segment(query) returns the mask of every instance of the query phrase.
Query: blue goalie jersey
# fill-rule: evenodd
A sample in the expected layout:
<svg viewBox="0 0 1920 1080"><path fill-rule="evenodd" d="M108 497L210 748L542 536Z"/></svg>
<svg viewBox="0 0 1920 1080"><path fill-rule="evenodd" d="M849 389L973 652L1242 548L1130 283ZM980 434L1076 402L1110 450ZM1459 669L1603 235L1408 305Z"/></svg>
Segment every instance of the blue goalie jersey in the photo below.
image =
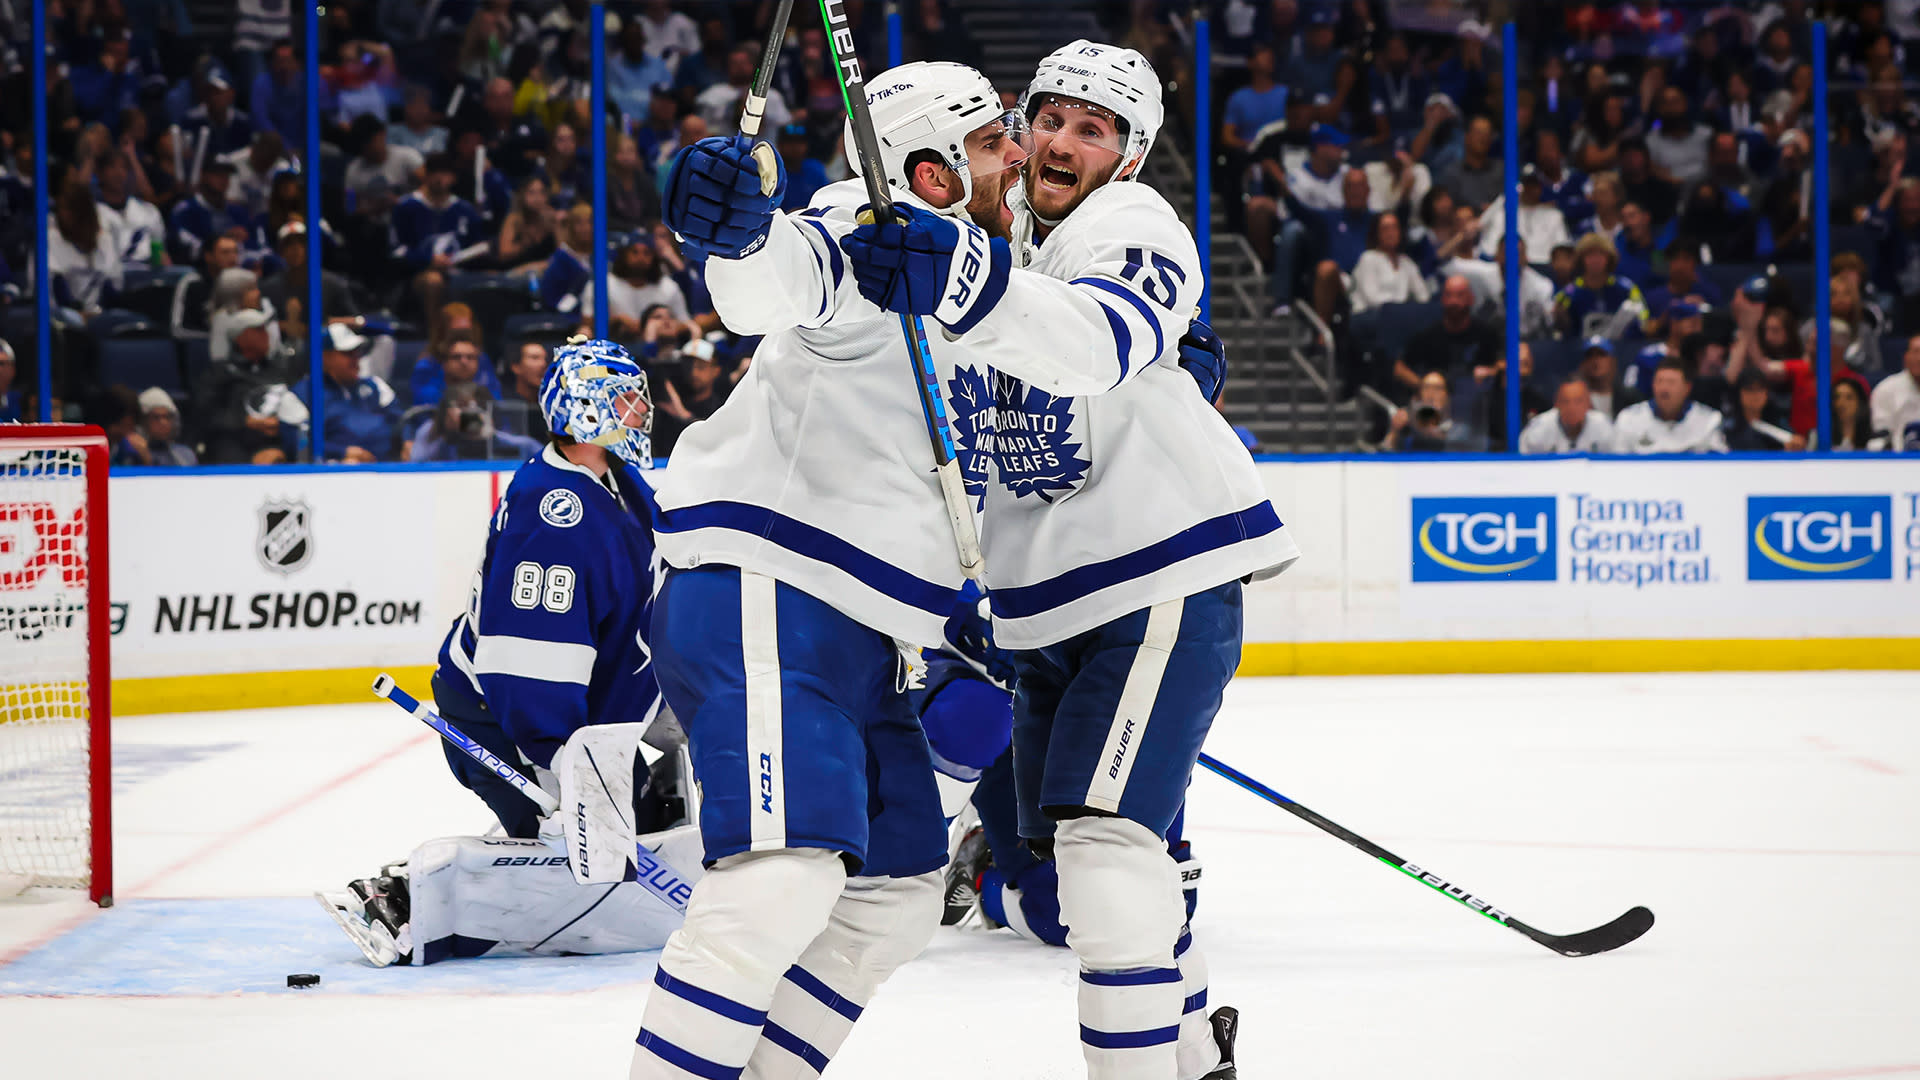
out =
<svg viewBox="0 0 1920 1080"><path fill-rule="evenodd" d="M549 446L517 470L496 512L466 610L455 620L440 650L436 680L443 696L471 692L468 711L481 702L526 758L545 769L573 732L589 724L645 722L656 716L661 700L646 635L652 609L655 506L651 490L617 462L605 483Z"/></svg>

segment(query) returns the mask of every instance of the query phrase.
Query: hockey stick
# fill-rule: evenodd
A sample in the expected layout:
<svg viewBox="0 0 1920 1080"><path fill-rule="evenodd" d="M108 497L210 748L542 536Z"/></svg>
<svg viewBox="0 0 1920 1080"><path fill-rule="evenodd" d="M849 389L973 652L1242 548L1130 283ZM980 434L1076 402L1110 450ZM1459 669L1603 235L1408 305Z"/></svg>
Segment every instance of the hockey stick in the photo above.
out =
<svg viewBox="0 0 1920 1080"><path fill-rule="evenodd" d="M538 805L545 814L552 814L560 807L557 799L512 766L472 740L431 708L400 689L390 675L383 672L372 683L373 694L395 704L432 728L446 740ZM667 905L683 913L686 909L688 888L673 870L642 844L636 843L635 857L638 883Z"/></svg>
<svg viewBox="0 0 1920 1080"><path fill-rule="evenodd" d="M1605 925L1570 935L1552 935L1530 926L1436 874L1411 863L1202 752L1198 762L1215 773L1381 861L1496 922L1518 932L1564 956L1575 957L1596 954L1616 949L1641 937L1654 923L1654 914L1645 906L1636 906Z"/></svg>
<svg viewBox="0 0 1920 1080"><path fill-rule="evenodd" d="M902 314L900 320L916 376L916 383L961 568L968 578L983 583L984 568L977 529L955 450L946 408L920 316ZM888 220L893 207L864 88L863 68L853 50L853 37L845 11L845 0L819 0L832 54L874 220Z"/></svg>
<svg viewBox="0 0 1920 1080"><path fill-rule="evenodd" d="M763 122L767 95L783 45L793 0L779 0L774 11L761 61L748 90L739 127L740 133L750 138L758 136ZM767 140L761 140L752 147L752 155L759 169L762 195L771 195L777 186L778 168L775 148Z"/></svg>

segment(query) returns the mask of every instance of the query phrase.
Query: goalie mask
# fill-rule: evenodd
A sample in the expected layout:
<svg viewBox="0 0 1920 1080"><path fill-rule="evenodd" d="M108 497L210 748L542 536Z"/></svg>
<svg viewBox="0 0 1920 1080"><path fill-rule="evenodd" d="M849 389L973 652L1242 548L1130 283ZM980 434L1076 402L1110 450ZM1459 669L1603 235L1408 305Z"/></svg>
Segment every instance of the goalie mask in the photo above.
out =
<svg viewBox="0 0 1920 1080"><path fill-rule="evenodd" d="M610 341L574 339L557 351L542 380L539 397L542 413L551 432L605 449L636 469L652 469L650 433L654 413L647 376L623 347Z"/></svg>
<svg viewBox="0 0 1920 1080"><path fill-rule="evenodd" d="M958 216L972 199L977 178L1018 167L1025 159L1028 140L1026 118L1016 110L1003 110L998 93L984 75L969 66L948 62L913 62L887 70L866 83L870 114L888 184L897 198L911 192L909 159L923 152L932 153L961 179L962 199L940 212ZM843 138L846 157L855 175L863 174L849 119ZM977 177L973 165L977 156L984 171Z"/></svg>

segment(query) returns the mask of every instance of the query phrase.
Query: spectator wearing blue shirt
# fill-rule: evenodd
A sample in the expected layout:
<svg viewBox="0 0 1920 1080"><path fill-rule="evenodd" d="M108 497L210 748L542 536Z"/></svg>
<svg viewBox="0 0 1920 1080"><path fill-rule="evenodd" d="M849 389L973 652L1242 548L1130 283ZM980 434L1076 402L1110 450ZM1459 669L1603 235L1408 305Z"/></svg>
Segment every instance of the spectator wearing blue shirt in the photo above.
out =
<svg viewBox="0 0 1920 1080"><path fill-rule="evenodd" d="M393 391L381 378L360 375L360 355L370 343L345 323L327 325L322 348L323 404L322 458L356 465L397 458L400 410ZM294 390L301 400L310 404L310 380L299 379Z"/></svg>
<svg viewBox="0 0 1920 1080"><path fill-rule="evenodd" d="M304 147L306 111L304 79L291 42L281 41L274 44L262 71L255 76L249 91L249 107L252 123L256 130L276 133L287 146Z"/></svg>
<svg viewBox="0 0 1920 1080"><path fill-rule="evenodd" d="M1700 251L1698 243L1685 235L1667 245L1665 252L1666 257L1667 281L1646 294L1649 316L1653 321L1666 319L1670 306L1683 300L1702 308L1719 308L1725 305L1725 295L1711 282L1699 277Z"/></svg>
<svg viewBox="0 0 1920 1080"><path fill-rule="evenodd" d="M1920 178L1909 177L1901 179L1891 208L1876 207L1869 219L1879 233L1878 253L1873 272L1873 284L1886 296L1905 297L1920 295Z"/></svg>
<svg viewBox="0 0 1920 1080"><path fill-rule="evenodd" d="M1366 249L1375 216L1369 208L1370 188L1363 169L1346 168L1341 179L1342 206L1335 210L1319 210L1289 199L1289 210L1306 225L1314 239L1321 258L1315 267L1313 293L1315 308L1323 322L1331 321L1348 290L1351 273Z"/></svg>
<svg viewBox="0 0 1920 1080"><path fill-rule="evenodd" d="M477 337L471 329L459 329L448 332L440 346L441 355L426 354L419 358L409 376L409 385L414 406L435 404L440 400L448 385L463 382L472 382L484 387L497 399L502 396L500 384L491 364L482 351Z"/></svg>
<svg viewBox="0 0 1920 1080"><path fill-rule="evenodd" d="M1633 202L1629 202L1622 207L1623 226L1615 239L1617 254L1616 271L1618 275L1639 285L1651 286L1664 280L1661 263L1663 256L1662 246L1657 241L1651 218L1646 209Z"/></svg>
<svg viewBox="0 0 1920 1080"><path fill-rule="evenodd" d="M208 160L247 149L252 143L254 131L251 121L235 108L236 92L224 72L216 67L205 79L205 95L201 103L188 112L182 127L191 133L190 141L196 155Z"/></svg>
<svg viewBox="0 0 1920 1080"><path fill-rule="evenodd" d="M1305 30L1287 62L1292 87L1312 100L1323 94L1329 96L1328 110L1316 118L1323 122L1334 122L1346 95L1340 76L1346 53L1335 45L1335 32L1339 17L1338 8L1330 4L1316 4L1305 12Z"/></svg>
<svg viewBox="0 0 1920 1080"><path fill-rule="evenodd" d="M1264 42L1257 42L1248 59L1249 84L1233 92L1226 102L1220 141L1231 153L1246 154L1258 132L1267 126L1284 120L1290 90L1274 82L1275 54L1272 46Z"/></svg>
<svg viewBox="0 0 1920 1080"><path fill-rule="evenodd" d="M701 50L680 58L677 64L672 89L689 102L710 87L726 79L729 59L733 44L732 33L726 21L720 18L706 18L700 26Z"/></svg>
<svg viewBox="0 0 1920 1080"><path fill-rule="evenodd" d="M74 68L69 77L75 108L85 123L100 123L117 132L122 109L138 103L140 76L138 67L130 58L130 37L124 29L107 35L95 62Z"/></svg>
<svg viewBox="0 0 1920 1080"><path fill-rule="evenodd" d="M389 126L387 135L390 146L405 146L417 151L424 157L448 149L451 136L447 128L436 122L433 111L431 95L427 88L411 83L405 92L401 122Z"/></svg>
<svg viewBox="0 0 1920 1080"><path fill-rule="evenodd" d="M1621 374L1624 385L1637 393L1644 395L1651 392L1653 374L1664 360L1683 358L1682 346L1689 336L1703 329L1703 314L1693 302L1679 300L1668 306L1666 317L1668 332L1666 341L1652 343L1642 348Z"/></svg>
<svg viewBox="0 0 1920 1080"><path fill-rule="evenodd" d="M592 281L592 259L593 229L592 206L582 203L573 207L563 216L560 231L561 242L541 275L540 288L541 305L545 309L564 313L580 310L582 294Z"/></svg>
<svg viewBox="0 0 1920 1080"><path fill-rule="evenodd" d="M460 252L484 241L481 215L473 205L453 194L454 166L450 155L442 153L427 158L422 186L399 201L393 208L390 219L390 248L392 257L414 276L413 283L426 312L437 311L447 275L451 272Z"/></svg>
<svg viewBox="0 0 1920 1080"><path fill-rule="evenodd" d="M806 155L810 142L807 128L798 124L788 124L779 131L777 146L786 168L788 180L782 209L793 211L806 209L817 191L831 182L823 163Z"/></svg>
<svg viewBox="0 0 1920 1080"><path fill-rule="evenodd" d="M625 117L638 118L647 114L651 96L656 89L671 86L673 75L660 57L648 52L646 32L639 18L629 18L622 26L619 38L619 52L609 57L605 66L608 98Z"/></svg>
<svg viewBox="0 0 1920 1080"><path fill-rule="evenodd" d="M503 220L512 207L514 187L504 172L494 166L491 158L483 155L483 135L477 128L463 127L454 134L451 155L452 184L449 191L475 208L491 232ZM523 180L533 172L522 173Z"/></svg>
<svg viewBox="0 0 1920 1080"><path fill-rule="evenodd" d="M1580 222L1592 214L1592 207L1586 196L1587 176L1567 166L1560 134L1552 129L1543 129L1535 135L1534 173L1540 180L1543 201L1556 205L1568 223Z"/></svg>
<svg viewBox="0 0 1920 1080"><path fill-rule="evenodd" d="M1385 143L1396 137L1412 137L1423 126L1425 105L1432 88L1431 80L1412 63L1409 47L1403 34L1393 33L1387 40L1368 76L1368 91L1375 128L1374 141Z"/></svg>
<svg viewBox="0 0 1920 1080"><path fill-rule="evenodd" d="M1617 276L1618 254L1612 241L1600 233L1588 233L1575 245L1576 277L1555 296L1555 318L1563 330L1582 336L1598 335L1615 339L1635 324L1645 305L1638 287L1630 280Z"/></svg>

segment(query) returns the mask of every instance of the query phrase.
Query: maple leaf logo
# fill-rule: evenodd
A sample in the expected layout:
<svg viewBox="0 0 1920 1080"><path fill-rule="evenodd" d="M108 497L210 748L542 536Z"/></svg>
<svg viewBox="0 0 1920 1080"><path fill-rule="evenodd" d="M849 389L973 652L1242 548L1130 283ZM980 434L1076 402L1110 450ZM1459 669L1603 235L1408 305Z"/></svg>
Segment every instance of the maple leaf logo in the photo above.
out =
<svg viewBox="0 0 1920 1080"><path fill-rule="evenodd" d="M994 406L985 375L972 367L956 366L948 385L952 432L956 457L963 475L965 490L978 511L983 509L989 457L992 448Z"/></svg>
<svg viewBox="0 0 1920 1080"><path fill-rule="evenodd" d="M1074 440L1074 398L1054 396L1001 373L996 373L994 396L996 423L992 449L1000 480L1017 498L1033 494L1049 504L1084 485L1091 462L1082 455L1083 446Z"/></svg>

